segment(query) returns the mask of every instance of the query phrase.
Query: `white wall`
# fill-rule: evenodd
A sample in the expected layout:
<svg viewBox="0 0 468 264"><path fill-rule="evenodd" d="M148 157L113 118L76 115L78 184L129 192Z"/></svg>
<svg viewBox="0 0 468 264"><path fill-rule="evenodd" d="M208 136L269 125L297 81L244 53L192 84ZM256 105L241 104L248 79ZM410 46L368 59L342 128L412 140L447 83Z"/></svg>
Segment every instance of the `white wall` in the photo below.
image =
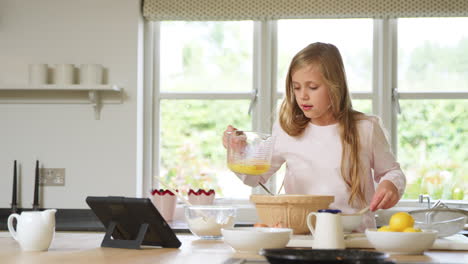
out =
<svg viewBox="0 0 468 264"><path fill-rule="evenodd" d="M66 0L0 0L0 84L26 84L28 63L47 63L53 65L59 63L70 63L78 65L88 63L100 63L108 70L108 82L120 85L124 88L126 98L123 104L104 104L101 113L101 120L95 120L92 108L89 104L17 104L0 103L0 208L10 207L12 184L13 160L17 159L21 167L20 180L21 198L21 207L30 208L32 204L35 160L39 159L43 168L66 168L66 184L62 187L43 187L42 206L49 208L88 208L84 199L89 195L110 195L137 196L137 90L139 69L138 48L141 43L141 16L139 0L82 0L78 1Z"/></svg>

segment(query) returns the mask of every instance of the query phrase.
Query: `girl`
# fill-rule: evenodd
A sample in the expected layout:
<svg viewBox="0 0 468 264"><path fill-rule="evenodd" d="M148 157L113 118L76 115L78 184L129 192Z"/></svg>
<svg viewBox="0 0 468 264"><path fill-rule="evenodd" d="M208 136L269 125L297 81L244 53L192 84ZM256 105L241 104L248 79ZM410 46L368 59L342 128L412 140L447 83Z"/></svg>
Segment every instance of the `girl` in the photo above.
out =
<svg viewBox="0 0 468 264"><path fill-rule="evenodd" d="M301 50L292 60L286 78L286 96L279 111L279 121L274 124L272 134L276 137L271 169L261 176L237 175L246 185L255 186L260 182L264 183L286 162L284 185L286 194L334 195L336 200L329 207L339 209L346 214L355 213L369 204L371 211L393 207L401 197L405 189L406 179L391 151L378 118L361 113L353 109L348 89L344 67L340 53L334 45L323 43L313 43ZM370 212L365 215L360 231L368 227L375 227L374 215ZM227 133L237 129L228 125L223 137L223 145L228 146Z"/></svg>

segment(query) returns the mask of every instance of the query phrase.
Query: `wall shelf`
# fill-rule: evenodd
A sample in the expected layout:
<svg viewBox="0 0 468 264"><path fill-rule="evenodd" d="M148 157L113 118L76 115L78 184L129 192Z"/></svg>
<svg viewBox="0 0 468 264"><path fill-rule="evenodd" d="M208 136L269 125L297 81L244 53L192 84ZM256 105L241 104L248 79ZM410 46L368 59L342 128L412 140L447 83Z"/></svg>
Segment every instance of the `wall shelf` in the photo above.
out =
<svg viewBox="0 0 468 264"><path fill-rule="evenodd" d="M123 103L123 88L116 85L57 85L0 85L0 92L18 95L14 97L16 100L7 99L7 100L0 101L0 103L52 103L49 101L41 101L34 98L34 95L45 93L49 94L52 93L65 93L70 92L81 93L85 92L87 95L86 101L91 104L94 110L95 117L96 121L100 119L100 111L102 107L102 101L101 95L109 93L118 96L117 103ZM67 103L80 103L80 101L69 101L64 102ZM33 97L28 100L23 99L28 97L28 95ZM17 98L20 98L24 100L18 100ZM62 100L60 103L64 103ZM0 97L2 97L1 93Z"/></svg>

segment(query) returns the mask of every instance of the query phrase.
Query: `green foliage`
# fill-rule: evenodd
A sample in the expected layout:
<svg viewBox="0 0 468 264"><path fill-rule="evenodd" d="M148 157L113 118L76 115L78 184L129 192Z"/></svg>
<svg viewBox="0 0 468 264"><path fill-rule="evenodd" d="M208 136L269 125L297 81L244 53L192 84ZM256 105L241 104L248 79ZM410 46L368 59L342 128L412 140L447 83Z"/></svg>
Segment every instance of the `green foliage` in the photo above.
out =
<svg viewBox="0 0 468 264"><path fill-rule="evenodd" d="M463 199L468 194L460 194L460 190L467 190L468 176L468 122L468 102L464 100L419 100L417 101L401 101L402 113L398 121L399 148L398 153L399 160L408 178L408 185L404 198L417 198L419 194L426 193L437 199Z"/></svg>
<svg viewBox="0 0 468 264"><path fill-rule="evenodd" d="M401 77L399 81L399 86L400 90L422 91L433 90L445 91L450 90L466 91L468 86L468 58L466 55L468 51L468 38L462 38L458 43L454 43L453 46L441 46L440 44L427 41L422 45L417 47L409 54L399 53L399 73Z"/></svg>
<svg viewBox="0 0 468 264"><path fill-rule="evenodd" d="M372 114L372 102L369 100L352 100L353 108L354 109L363 113L368 114Z"/></svg>
<svg viewBox="0 0 468 264"><path fill-rule="evenodd" d="M222 145L222 135L228 123L241 129L250 130L250 118L247 114L248 102L235 100L225 101L199 100L185 100L169 101L163 100L161 106L162 127L161 132L161 163L163 179L184 191L197 188L214 189L218 195L222 195L222 191L217 183L216 172L226 169L226 151Z"/></svg>
<svg viewBox="0 0 468 264"><path fill-rule="evenodd" d="M246 37L239 24L231 22L222 22L218 23L204 22L192 22L185 23L184 27L189 31L198 33L195 40L191 39L185 39L182 44L182 72L174 73L168 78L170 82L162 84L164 90L177 91L245 91L250 90L252 86L252 36ZM167 27L169 31L176 30L181 22L165 22L163 27ZM161 66L164 67L164 61Z"/></svg>
<svg viewBox="0 0 468 264"><path fill-rule="evenodd" d="M398 133L399 137L398 158L408 178L408 185L404 198L415 198L422 193L430 194L434 199L450 199L461 200L468 196L467 190L468 174L468 118L468 102L464 100L399 100L403 111L398 120ZM468 59L466 55L468 51L468 38L463 38L457 43L445 46L435 42L427 41L422 45L418 46L408 54L399 53L399 86L400 90L417 91L468 91Z"/></svg>
<svg viewBox="0 0 468 264"><path fill-rule="evenodd" d="M420 194L430 194L431 197L437 199L446 199L459 200L464 198L463 190L465 189L463 177L459 177L458 175L460 168L457 164L433 164L426 167L421 167L417 169L417 175L419 175L408 187L405 197L410 198L415 198Z"/></svg>

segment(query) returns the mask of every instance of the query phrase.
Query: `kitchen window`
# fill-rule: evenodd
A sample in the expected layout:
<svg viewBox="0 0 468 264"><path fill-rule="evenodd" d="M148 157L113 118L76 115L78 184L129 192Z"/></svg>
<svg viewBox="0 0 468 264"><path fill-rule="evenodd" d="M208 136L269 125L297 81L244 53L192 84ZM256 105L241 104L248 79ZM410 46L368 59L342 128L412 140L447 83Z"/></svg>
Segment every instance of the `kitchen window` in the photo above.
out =
<svg viewBox="0 0 468 264"><path fill-rule="evenodd" d="M334 43L342 53L355 109L380 116L389 133L389 139L408 178L408 186L404 199L416 199L419 194L428 193L435 199L466 200L468 196L465 192L468 179L468 136L466 123L468 110L468 64L465 57L468 50L468 18L430 18L386 19L317 19L253 21L153 22L155 57L154 108L156 136L153 154L153 175L185 191L189 188L215 188L218 198L245 199L252 193L262 192L244 185L225 165L225 151L221 143L221 136L227 124L232 124L241 129L269 132L284 92L284 78L290 60L294 54L309 43L317 41ZM275 192L281 184L285 169L281 169L267 185ZM153 188L157 187L157 181L153 181Z"/></svg>
<svg viewBox="0 0 468 264"><path fill-rule="evenodd" d="M415 199L422 193L428 193L432 198L448 200L468 200L468 194L468 145L468 40L468 18L410 18L398 20L398 78L397 83L400 113L397 118L398 152L399 160L407 176L408 184L404 198Z"/></svg>
<svg viewBox="0 0 468 264"><path fill-rule="evenodd" d="M214 189L218 198L225 197L236 198L247 197L251 192L251 188L243 184L227 169L225 161L225 151L221 143L221 135L227 125L231 124L241 129L252 130L252 116L247 112L253 98L253 22L243 21L239 22L160 22L160 92L158 98L160 98L159 111L160 115L159 176L163 181L179 188L185 194L191 189Z"/></svg>

